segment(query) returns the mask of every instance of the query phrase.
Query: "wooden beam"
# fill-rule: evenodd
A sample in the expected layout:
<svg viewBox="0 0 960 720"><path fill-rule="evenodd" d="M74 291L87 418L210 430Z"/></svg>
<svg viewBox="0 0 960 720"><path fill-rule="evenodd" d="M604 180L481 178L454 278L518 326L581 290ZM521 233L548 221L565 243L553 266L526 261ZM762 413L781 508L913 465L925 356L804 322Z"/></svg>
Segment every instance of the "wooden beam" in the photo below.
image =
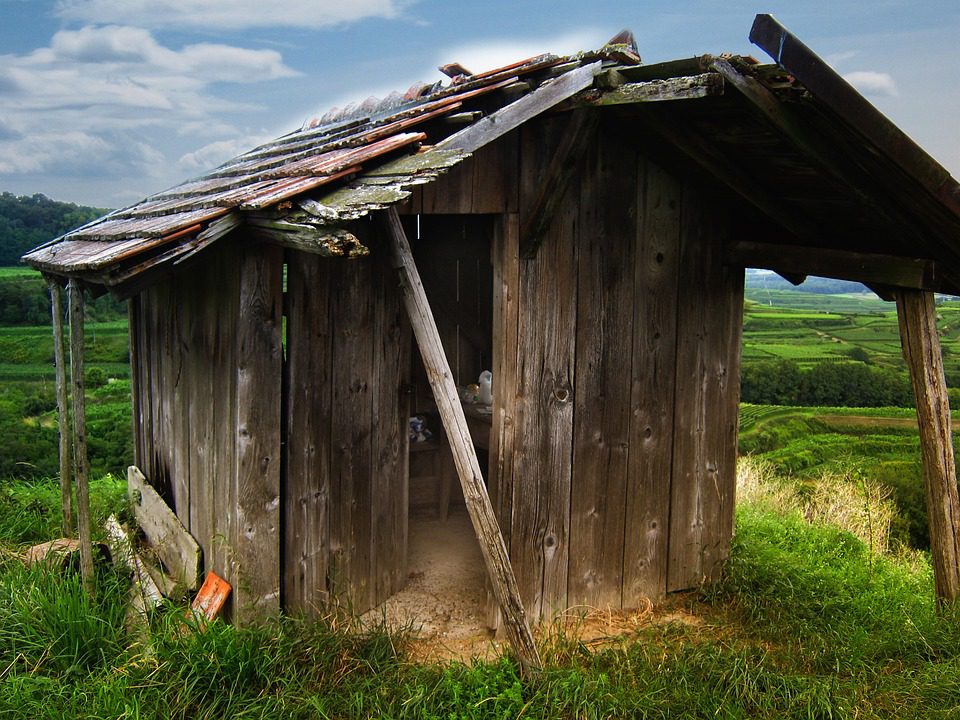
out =
<svg viewBox="0 0 960 720"><path fill-rule="evenodd" d="M471 153L493 141L527 121L588 87L592 86L594 77L602 68L599 61L578 68L545 83L530 93L438 143L436 147L443 150L460 150L464 152Z"/></svg>
<svg viewBox="0 0 960 720"><path fill-rule="evenodd" d="M572 113L566 130L547 170L537 196L531 204L531 209L520 230L520 256L528 259L534 256L543 234L556 214L564 195L599 124L599 113L581 107Z"/></svg>
<svg viewBox="0 0 960 720"><path fill-rule="evenodd" d="M654 111L648 106L638 106L635 111L643 124L697 166L710 175L712 179L728 188L796 238L829 239L829 230L818 225L809 218L803 217L780 200L764 185L722 156L714 145L695 132L687 131L677 122L673 122L671 116Z"/></svg>
<svg viewBox="0 0 960 720"><path fill-rule="evenodd" d="M275 218L251 214L246 221L253 235L279 246L329 257L360 257L368 255L369 251L353 233L343 229L284 218Z"/></svg>
<svg viewBox="0 0 960 720"><path fill-rule="evenodd" d="M697 99L707 97L722 95L724 91L724 78L715 71L692 76L623 83L603 93L586 93L574 99L574 104L600 106ZM608 84L616 83L621 76L604 75L604 82Z"/></svg>
<svg viewBox="0 0 960 720"><path fill-rule="evenodd" d="M900 187L885 187L881 184L884 180L881 174L872 174L861 169L861 165L853 156L850 144L842 138L830 140L822 129L817 129L808 121L801 120L790 107L779 99L777 95L754 77L740 72L728 60L721 58L708 58L711 68L721 74L767 121L779 133L828 174L845 185L849 194L876 216L893 227L898 227L909 233L916 225L916 218L908 214L895 203L885 202L884 198L902 195ZM916 235L904 238L906 242L934 248L940 256L960 261L960 256L953 245L937 237Z"/></svg>
<svg viewBox="0 0 960 720"><path fill-rule="evenodd" d="M73 390L73 421L74 473L77 489L77 510L81 557L81 572L86 591L92 595L95 589L91 533L89 497L85 405L84 357L84 303L82 286L76 278L70 278L68 287L70 323L71 363L71 375Z"/></svg>
<svg viewBox="0 0 960 720"><path fill-rule="evenodd" d="M954 603L960 595L960 503L951 431L951 418L939 338L936 325L935 301L932 292L902 289L895 291L903 354L910 371L916 402L928 515L936 597L940 604Z"/></svg>
<svg viewBox="0 0 960 720"><path fill-rule="evenodd" d="M70 428L66 371L66 361L65 338L63 323L63 290L57 279L49 278L48 283L51 295L51 306L56 376L56 392L58 412L59 442L59 467L62 515L61 532L64 537L73 537L74 525L72 505L71 433Z"/></svg>
<svg viewBox="0 0 960 720"><path fill-rule="evenodd" d="M956 213L960 215L960 187L947 171L809 48L768 14L757 14L748 38L769 54L777 63L800 81L807 90L826 104L846 122L858 131L928 190Z"/></svg>
<svg viewBox="0 0 960 720"><path fill-rule="evenodd" d="M922 290L938 291L940 287L937 277L936 265L932 260L846 251L797 245L744 241L734 241L725 245L724 262L728 265L769 269L783 275L812 275L858 281L863 283Z"/></svg>
<svg viewBox="0 0 960 720"><path fill-rule="evenodd" d="M452 450L466 505L478 538L489 578L499 605L510 641L523 668L528 671L539 670L541 663L530 629L503 538L487 493L469 430L440 338L408 241L395 208L390 208L386 214L393 256L393 263L398 272L405 305L449 442Z"/></svg>

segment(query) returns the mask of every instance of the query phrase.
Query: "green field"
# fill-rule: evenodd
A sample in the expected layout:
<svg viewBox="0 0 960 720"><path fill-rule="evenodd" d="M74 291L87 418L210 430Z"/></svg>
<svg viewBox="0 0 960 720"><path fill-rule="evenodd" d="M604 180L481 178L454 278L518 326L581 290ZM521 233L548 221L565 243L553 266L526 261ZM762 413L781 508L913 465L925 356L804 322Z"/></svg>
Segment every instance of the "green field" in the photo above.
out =
<svg viewBox="0 0 960 720"><path fill-rule="evenodd" d="M825 474L838 473L881 483L888 491L897 508L892 531L895 540L914 547L926 547L929 543L919 440L915 410L907 408L799 407L742 404L741 408L739 446L742 455L750 455L767 461L779 472L801 484L814 481ZM955 445L960 424L954 422Z"/></svg>
<svg viewBox="0 0 960 720"><path fill-rule="evenodd" d="M0 281L13 278L34 278L41 279L42 277L40 273L32 268L26 267L15 266L13 267L0 267Z"/></svg>

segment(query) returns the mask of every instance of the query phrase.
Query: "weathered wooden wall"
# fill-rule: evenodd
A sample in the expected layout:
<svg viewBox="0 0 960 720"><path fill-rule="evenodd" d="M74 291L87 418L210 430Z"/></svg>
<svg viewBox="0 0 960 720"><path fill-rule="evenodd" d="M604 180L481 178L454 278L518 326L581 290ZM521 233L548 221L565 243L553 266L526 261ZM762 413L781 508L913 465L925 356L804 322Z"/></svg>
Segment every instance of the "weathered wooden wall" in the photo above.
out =
<svg viewBox="0 0 960 720"><path fill-rule="evenodd" d="M406 573L407 473L406 399L401 390L409 364L409 333L404 327L395 276L383 251L354 262L289 251L285 364L282 349L283 250L267 245L245 245L237 238L194 267L150 288L133 300L131 311L136 432L136 461L204 549L205 569L217 571L233 585L237 621L274 614L283 606L289 612L315 612L334 592L360 612L402 588Z"/></svg>
<svg viewBox="0 0 960 720"><path fill-rule="evenodd" d="M504 215L495 239L495 411L491 453L492 489L528 612L536 618L576 605L629 607L714 577L728 551L733 521L742 274L722 266L719 254L727 223L724 211L710 200L709 192L654 165L623 139L632 131L609 117L602 124L533 258L517 255L525 239L517 237L567 122L561 116L532 121L519 132L519 215Z"/></svg>
<svg viewBox="0 0 960 720"><path fill-rule="evenodd" d="M280 504L280 414L282 278L282 251L276 247L247 245L239 239L212 252L205 262L156 284L133 299L131 311L132 364L136 419L135 446L137 463L152 484L160 490L204 551L205 568L225 577L234 586L235 619L241 622L279 610Z"/></svg>
<svg viewBox="0 0 960 720"><path fill-rule="evenodd" d="M296 252L288 253L287 385L288 389L285 504L284 604L288 611L314 612L334 592L358 612L379 603L403 587L406 575L407 519L407 400L402 387L409 368L410 337L401 308L398 286L386 252L373 237L371 256L361 260L332 259Z"/></svg>

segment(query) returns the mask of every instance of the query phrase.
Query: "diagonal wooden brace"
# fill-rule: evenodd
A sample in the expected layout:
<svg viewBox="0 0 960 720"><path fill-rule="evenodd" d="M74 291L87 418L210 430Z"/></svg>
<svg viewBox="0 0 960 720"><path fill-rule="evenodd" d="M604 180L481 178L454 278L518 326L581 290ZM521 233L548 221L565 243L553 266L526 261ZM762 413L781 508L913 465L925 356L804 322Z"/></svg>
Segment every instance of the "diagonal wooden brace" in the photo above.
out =
<svg viewBox="0 0 960 720"><path fill-rule="evenodd" d="M506 547L487 493L469 430L435 322L406 236L396 210L391 207L386 214L394 266L397 270L405 304L433 393L453 454L467 509L480 545L486 568L501 611L508 636L523 669L528 672L541 669L541 663L526 616Z"/></svg>

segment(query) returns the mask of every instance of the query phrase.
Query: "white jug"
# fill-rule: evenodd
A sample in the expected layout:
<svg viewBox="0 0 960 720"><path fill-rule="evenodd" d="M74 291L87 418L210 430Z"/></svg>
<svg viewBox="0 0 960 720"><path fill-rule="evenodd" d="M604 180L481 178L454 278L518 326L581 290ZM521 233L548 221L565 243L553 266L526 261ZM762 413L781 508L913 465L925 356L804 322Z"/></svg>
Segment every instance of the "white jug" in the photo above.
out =
<svg viewBox="0 0 960 720"><path fill-rule="evenodd" d="M479 379L479 399L481 404L487 405L491 405L493 401L492 388L492 372L488 370L481 372Z"/></svg>

